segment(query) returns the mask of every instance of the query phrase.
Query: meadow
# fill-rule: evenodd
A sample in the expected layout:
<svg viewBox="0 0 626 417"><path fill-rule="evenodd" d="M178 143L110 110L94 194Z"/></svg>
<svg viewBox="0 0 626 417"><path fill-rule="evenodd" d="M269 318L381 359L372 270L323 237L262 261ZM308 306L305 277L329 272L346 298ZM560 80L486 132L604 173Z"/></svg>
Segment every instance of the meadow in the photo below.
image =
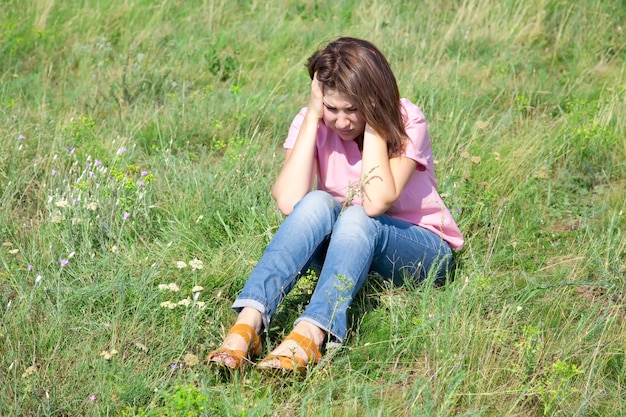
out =
<svg viewBox="0 0 626 417"><path fill-rule="evenodd" d="M0 7L0 341L0 416L622 416L626 407L626 1L507 0L283 0L263 2L252 0L2 0ZM429 123L440 190L467 240L447 284L437 288L427 284L393 288L372 276L354 304L349 338L303 378L269 376L252 367L230 374L218 372L203 361L235 319L231 303L283 219L268 193L283 159L282 144L293 116L308 103L309 81L304 65L306 58L329 39L342 35L366 38L380 47L396 73L401 94L421 106ZM272 349L305 305L316 277L304 276L277 315L264 341L264 353Z"/></svg>

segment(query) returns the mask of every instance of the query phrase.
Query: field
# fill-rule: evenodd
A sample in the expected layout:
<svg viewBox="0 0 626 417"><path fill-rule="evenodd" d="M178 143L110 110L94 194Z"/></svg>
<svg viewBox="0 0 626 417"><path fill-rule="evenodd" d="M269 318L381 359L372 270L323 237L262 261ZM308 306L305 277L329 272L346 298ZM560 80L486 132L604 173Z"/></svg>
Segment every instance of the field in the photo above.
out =
<svg viewBox="0 0 626 417"><path fill-rule="evenodd" d="M0 335L0 416L26 416L622 416L626 410L626 1L506 0L285 0L262 2L254 0L2 0L0 8ZM440 191L467 239L448 284L440 288L427 285L392 288L372 276L354 304L349 338L303 378L269 376L252 367L232 374L220 373L203 362L208 352L217 346L236 317L229 307L282 220L269 192L283 158L282 144L293 116L308 102L309 80L304 66L307 56L331 38L345 35L371 39L386 55L397 76L401 94L419 105L428 118ZM264 353L276 345L305 305L316 277L304 277L277 315L265 340Z"/></svg>

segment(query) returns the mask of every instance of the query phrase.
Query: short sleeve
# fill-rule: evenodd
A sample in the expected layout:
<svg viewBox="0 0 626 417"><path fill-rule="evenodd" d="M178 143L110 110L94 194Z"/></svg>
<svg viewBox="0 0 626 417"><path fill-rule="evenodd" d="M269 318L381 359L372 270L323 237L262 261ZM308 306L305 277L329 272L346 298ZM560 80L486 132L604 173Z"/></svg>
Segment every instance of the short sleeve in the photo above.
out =
<svg viewBox="0 0 626 417"><path fill-rule="evenodd" d="M294 146L297 139L298 134L303 123L307 109L306 107L301 109L297 115L294 118L289 129L288 134L283 146L286 149L292 149Z"/></svg>
<svg viewBox="0 0 626 417"><path fill-rule="evenodd" d="M420 171L425 171L432 163L432 152L429 134L425 117L419 107L412 103L406 99L402 99L402 105L404 110L405 122L405 130L408 136L408 141L403 155L416 161L418 165L417 168Z"/></svg>

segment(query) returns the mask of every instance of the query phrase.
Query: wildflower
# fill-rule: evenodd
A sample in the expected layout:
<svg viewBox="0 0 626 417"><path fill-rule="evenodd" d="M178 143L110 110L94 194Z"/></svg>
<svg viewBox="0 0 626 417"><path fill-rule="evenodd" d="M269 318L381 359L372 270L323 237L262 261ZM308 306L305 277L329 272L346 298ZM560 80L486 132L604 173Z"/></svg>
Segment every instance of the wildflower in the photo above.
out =
<svg viewBox="0 0 626 417"><path fill-rule="evenodd" d="M191 291L194 292L194 293L203 291L204 288L201 286L194 286Z"/></svg>
<svg viewBox="0 0 626 417"><path fill-rule="evenodd" d="M67 146L66 149L68 153L72 153L74 150L74 148L70 146Z"/></svg>
<svg viewBox="0 0 626 417"><path fill-rule="evenodd" d="M126 147L122 146L117 150L116 154L119 155L127 152L127 151Z"/></svg>
<svg viewBox="0 0 626 417"><path fill-rule="evenodd" d="M178 370L179 368L180 370L180 366L177 364L173 363L171 364L170 365L170 369L174 371Z"/></svg>
<svg viewBox="0 0 626 417"><path fill-rule="evenodd" d="M15 254L19 253L19 249L11 249L10 251L9 249L9 254Z"/></svg>
<svg viewBox="0 0 626 417"><path fill-rule="evenodd" d="M55 176L59 174L58 170L54 169L52 171L52 175Z"/></svg>
<svg viewBox="0 0 626 417"><path fill-rule="evenodd" d="M69 264L69 260L68 259L64 259L62 258L59 260L60 262L61 267L64 267L68 265Z"/></svg>
<svg viewBox="0 0 626 417"><path fill-rule="evenodd" d="M190 261L189 264L191 266L192 270L203 269L203 263L202 261L197 259L194 259Z"/></svg>
<svg viewBox="0 0 626 417"><path fill-rule="evenodd" d="M142 170L140 175L142 176L140 177L144 177L148 175L149 173L148 171L144 170Z"/></svg>
<svg viewBox="0 0 626 417"><path fill-rule="evenodd" d="M34 365L32 365L28 367L22 375L22 378L26 378L33 374L37 372L37 367Z"/></svg>
<svg viewBox="0 0 626 417"><path fill-rule="evenodd" d="M110 351L106 351L106 350L101 352L100 355L101 356L106 360L111 360L113 356L117 354L119 352L115 349L111 349Z"/></svg>
<svg viewBox="0 0 626 417"><path fill-rule="evenodd" d="M96 210L98 206L96 202L92 202L85 204L85 206L84 206L87 210L94 211Z"/></svg>
<svg viewBox="0 0 626 417"><path fill-rule="evenodd" d="M27 270L30 271L32 271L34 267L32 266L34 265L30 264L27 266Z"/></svg>
<svg viewBox="0 0 626 417"><path fill-rule="evenodd" d="M57 214L53 216L52 216L51 220L53 224L54 223L58 224L62 222L63 218L63 217L58 214Z"/></svg>
<svg viewBox="0 0 626 417"><path fill-rule="evenodd" d="M114 245L109 249L110 253L117 254L118 252L118 247L115 245Z"/></svg>
<svg viewBox="0 0 626 417"><path fill-rule="evenodd" d="M187 307L191 304L191 300L187 297L187 298L181 300L176 304Z"/></svg>
<svg viewBox="0 0 626 417"><path fill-rule="evenodd" d="M68 208L70 205L67 200L60 200L56 202L55 201L55 206L61 208Z"/></svg>
<svg viewBox="0 0 626 417"><path fill-rule="evenodd" d="M199 300L200 292L195 292L193 296L194 303L195 302L197 302L198 298Z"/></svg>
<svg viewBox="0 0 626 417"><path fill-rule="evenodd" d="M183 359L185 364L190 367L192 367L198 364L199 364L199 360L197 356L193 354L189 353L190 354L186 354Z"/></svg>
<svg viewBox="0 0 626 417"><path fill-rule="evenodd" d="M42 280L42 276L41 275L37 275L36 279L35 280L35 284L37 284Z"/></svg>
<svg viewBox="0 0 626 417"><path fill-rule="evenodd" d="M177 307L177 304L173 303L170 301L165 301L160 304L160 306L164 308L173 309Z"/></svg>
<svg viewBox="0 0 626 417"><path fill-rule="evenodd" d="M197 300L196 305L200 310L204 310L206 306L206 303L202 301L198 301Z"/></svg>
<svg viewBox="0 0 626 417"><path fill-rule="evenodd" d="M178 261L176 262L176 266L178 269L182 269L186 267L188 265L184 262L182 261Z"/></svg>
<svg viewBox="0 0 626 417"><path fill-rule="evenodd" d="M174 292L178 292L180 289L178 285L174 283L169 283L171 284L160 284L158 285L158 289L162 291L168 290Z"/></svg>
<svg viewBox="0 0 626 417"><path fill-rule="evenodd" d="M21 141L25 140L25 136L21 134L18 136L18 140Z"/></svg>
<svg viewBox="0 0 626 417"><path fill-rule="evenodd" d="M92 394L89 398L90 401L96 401L97 397L95 394Z"/></svg>
<svg viewBox="0 0 626 417"><path fill-rule="evenodd" d="M94 166L97 167L101 167L103 165L101 161L97 159L94 162Z"/></svg>
<svg viewBox="0 0 626 417"><path fill-rule="evenodd" d="M131 214L127 212L124 212L123 217L124 220L128 220L130 218Z"/></svg>

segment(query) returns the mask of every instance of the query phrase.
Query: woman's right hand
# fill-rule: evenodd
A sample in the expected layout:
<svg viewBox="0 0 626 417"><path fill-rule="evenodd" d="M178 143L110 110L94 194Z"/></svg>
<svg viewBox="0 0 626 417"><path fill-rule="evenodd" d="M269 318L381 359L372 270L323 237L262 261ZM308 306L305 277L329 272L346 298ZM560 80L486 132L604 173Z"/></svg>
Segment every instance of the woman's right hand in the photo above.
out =
<svg viewBox="0 0 626 417"><path fill-rule="evenodd" d="M307 113L311 112L314 115L319 119L322 119L323 115L323 86L321 82L317 78L316 72L311 83L311 90L309 104Z"/></svg>

